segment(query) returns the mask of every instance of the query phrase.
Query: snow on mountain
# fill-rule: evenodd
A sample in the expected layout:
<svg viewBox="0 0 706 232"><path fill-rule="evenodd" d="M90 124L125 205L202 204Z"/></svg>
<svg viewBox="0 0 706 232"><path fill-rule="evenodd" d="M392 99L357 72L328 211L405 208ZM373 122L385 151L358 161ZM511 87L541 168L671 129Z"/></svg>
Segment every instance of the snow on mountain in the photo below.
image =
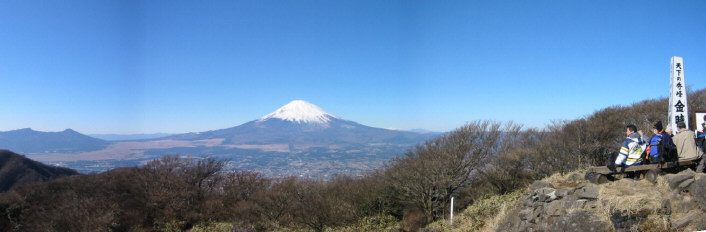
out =
<svg viewBox="0 0 706 232"><path fill-rule="evenodd" d="M301 123L310 123L327 124L332 118L341 119L336 116L325 111L319 107L306 101L300 100L295 100L267 115L257 121L264 121L268 119L275 118L280 119L286 121Z"/></svg>
<svg viewBox="0 0 706 232"><path fill-rule="evenodd" d="M346 120L325 111L317 106L303 100L295 100L263 117L234 127L223 129L203 132L199 134L195 133L180 134L167 137L163 139L195 141L199 140L222 139L223 145L244 145L285 144L295 146L311 146L326 147L334 145L339 148L346 147L367 146L367 144L395 144L390 146L403 147L423 141L432 136L411 132L390 130L363 125L352 121Z"/></svg>

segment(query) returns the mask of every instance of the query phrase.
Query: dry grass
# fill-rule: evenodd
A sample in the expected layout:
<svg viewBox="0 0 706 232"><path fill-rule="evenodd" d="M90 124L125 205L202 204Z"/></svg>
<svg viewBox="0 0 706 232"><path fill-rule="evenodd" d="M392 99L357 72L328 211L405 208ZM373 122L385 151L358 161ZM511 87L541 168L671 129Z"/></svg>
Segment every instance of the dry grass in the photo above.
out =
<svg viewBox="0 0 706 232"><path fill-rule="evenodd" d="M366 232L389 231L395 231L399 227L399 223L393 216L389 215L385 215L383 216L365 217L356 224L342 227L332 228L326 228L325 231L328 232Z"/></svg>
<svg viewBox="0 0 706 232"><path fill-rule="evenodd" d="M485 228L482 228L482 231L497 231L497 229L507 216L511 212L517 207L517 204L522 195L517 191L515 196L509 196L509 198L500 208L500 209L495 216L491 217L487 224Z"/></svg>
<svg viewBox="0 0 706 232"><path fill-rule="evenodd" d="M454 222L453 226L449 226L449 220L447 219L437 221L427 226L427 228L436 229L443 231L457 231L461 232L472 231L494 231L505 217L515 208L524 190L524 189L507 194L484 197L479 200L454 217Z"/></svg>
<svg viewBox="0 0 706 232"><path fill-rule="evenodd" d="M670 191L664 182L663 178L659 178L657 186L645 180L635 181L628 179L623 179L613 182L601 185L598 185L600 189L599 198L605 203L603 209L606 210L606 215L610 214L610 210L625 210L629 212L645 209L658 209L661 205L662 196L669 194Z"/></svg>
<svg viewBox="0 0 706 232"><path fill-rule="evenodd" d="M509 194L484 197L477 201L455 217L453 226L449 226L448 219L437 221L427 226L427 228L434 229L438 229L442 231L457 231L461 232L472 231L496 231L505 218L515 209L520 198L528 189L520 189ZM553 184L557 188L562 188L575 187L583 181L585 170L578 170L563 174L558 173L542 180Z"/></svg>
<svg viewBox="0 0 706 232"><path fill-rule="evenodd" d="M563 174L559 173L556 173L542 180L553 184L555 188L559 189L560 188L571 188L575 187L584 181L584 177L587 170L584 169L577 170Z"/></svg>

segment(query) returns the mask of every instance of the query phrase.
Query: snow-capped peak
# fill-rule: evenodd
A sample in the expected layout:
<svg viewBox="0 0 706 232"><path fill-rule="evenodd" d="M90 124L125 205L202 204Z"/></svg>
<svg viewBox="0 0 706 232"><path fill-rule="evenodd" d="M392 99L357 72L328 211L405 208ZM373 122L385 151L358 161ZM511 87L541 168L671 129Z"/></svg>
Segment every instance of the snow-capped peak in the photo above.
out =
<svg viewBox="0 0 706 232"><path fill-rule="evenodd" d="M308 102L301 100L295 100L271 113L261 118L260 121L263 121L267 119L274 118L300 123L316 123L327 124L330 120L330 118L338 118L338 117L325 111L319 107Z"/></svg>

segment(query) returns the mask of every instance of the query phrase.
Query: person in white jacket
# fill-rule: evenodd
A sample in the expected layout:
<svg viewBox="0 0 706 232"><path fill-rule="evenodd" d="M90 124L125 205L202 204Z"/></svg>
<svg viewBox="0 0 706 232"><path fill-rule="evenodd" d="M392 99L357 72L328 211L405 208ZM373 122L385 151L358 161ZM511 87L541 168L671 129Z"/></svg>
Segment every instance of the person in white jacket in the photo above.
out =
<svg viewBox="0 0 706 232"><path fill-rule="evenodd" d="M637 129L635 125L627 125L626 128L626 133L627 137L621 147L618 155L615 161L615 166L622 166L622 167L638 165L642 164L643 159L642 155L646 148L647 144L640 134L637 133Z"/></svg>

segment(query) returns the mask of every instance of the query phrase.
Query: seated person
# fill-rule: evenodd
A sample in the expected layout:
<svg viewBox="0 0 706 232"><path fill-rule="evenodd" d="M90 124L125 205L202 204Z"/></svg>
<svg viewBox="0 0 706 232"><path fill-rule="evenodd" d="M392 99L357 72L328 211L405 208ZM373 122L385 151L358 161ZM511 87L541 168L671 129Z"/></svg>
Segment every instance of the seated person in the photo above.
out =
<svg viewBox="0 0 706 232"><path fill-rule="evenodd" d="M686 129L686 126L684 122L678 122L677 125L678 131L679 133L672 138L677 149L679 160L693 160L701 158L703 154L701 150L697 148L695 140L695 134L693 131ZM706 162L702 159L696 171L699 172L703 172L704 166Z"/></svg>
<svg viewBox="0 0 706 232"><path fill-rule="evenodd" d="M663 129L662 121L657 121L653 127L653 136L649 139L648 156L646 157L649 161L649 163L658 163L671 160L666 158L673 158L669 157L675 147L670 135Z"/></svg>
<svg viewBox="0 0 706 232"><path fill-rule="evenodd" d="M615 166L623 166L621 167L640 165L643 160L642 155L646 148L647 144L636 131L637 131L636 125L627 125L626 128L626 133L627 137L624 142L620 149L620 151L614 163Z"/></svg>

